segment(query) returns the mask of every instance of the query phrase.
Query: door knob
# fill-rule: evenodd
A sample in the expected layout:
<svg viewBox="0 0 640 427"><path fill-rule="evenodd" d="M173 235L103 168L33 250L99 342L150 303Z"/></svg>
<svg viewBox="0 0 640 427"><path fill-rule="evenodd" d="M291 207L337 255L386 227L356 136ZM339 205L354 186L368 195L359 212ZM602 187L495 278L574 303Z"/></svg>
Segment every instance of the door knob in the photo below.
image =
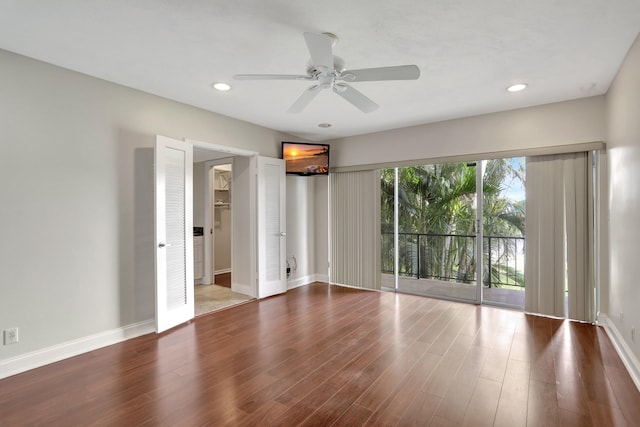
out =
<svg viewBox="0 0 640 427"><path fill-rule="evenodd" d="M160 242L158 245L159 248L169 247L173 245L169 243L166 243Z"/></svg>
<svg viewBox="0 0 640 427"><path fill-rule="evenodd" d="M286 232L280 232L280 236L285 237L286 236Z"/></svg>

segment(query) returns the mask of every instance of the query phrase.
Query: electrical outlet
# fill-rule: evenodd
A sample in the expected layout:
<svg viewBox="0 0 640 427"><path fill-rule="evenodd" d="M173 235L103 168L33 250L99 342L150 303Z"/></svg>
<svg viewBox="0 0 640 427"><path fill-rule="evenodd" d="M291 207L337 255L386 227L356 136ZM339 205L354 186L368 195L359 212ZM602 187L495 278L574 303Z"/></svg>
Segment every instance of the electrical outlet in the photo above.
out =
<svg viewBox="0 0 640 427"><path fill-rule="evenodd" d="M15 328L11 328L7 329L4 330L4 345L6 345L15 344L19 342L18 328L16 326Z"/></svg>
<svg viewBox="0 0 640 427"><path fill-rule="evenodd" d="M632 327L631 330L631 340L635 342L635 327Z"/></svg>
<svg viewBox="0 0 640 427"><path fill-rule="evenodd" d="M623 312L620 312L619 315L619 319L621 324L623 321Z"/></svg>

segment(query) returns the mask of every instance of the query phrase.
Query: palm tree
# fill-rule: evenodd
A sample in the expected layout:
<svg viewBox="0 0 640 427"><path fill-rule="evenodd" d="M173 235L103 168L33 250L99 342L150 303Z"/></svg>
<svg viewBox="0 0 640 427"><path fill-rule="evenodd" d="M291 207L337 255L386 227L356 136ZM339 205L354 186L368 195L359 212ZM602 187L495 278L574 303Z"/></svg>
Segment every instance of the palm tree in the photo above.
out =
<svg viewBox="0 0 640 427"><path fill-rule="evenodd" d="M520 187L524 188L525 180L525 169L523 160L514 162L509 159L488 160L485 175L485 179L501 182L501 191L487 196L484 200L484 236L498 236L524 238L525 234L525 200L514 200L504 195L504 190L514 181L518 183ZM498 239L498 247L491 246L492 238L485 238L485 258L492 260L486 264L483 280L484 284L491 287L493 283L513 282L517 286L524 286L524 276L521 269L517 269L509 262L516 258L516 251L524 249L522 244L517 244L522 239Z"/></svg>
<svg viewBox="0 0 640 427"><path fill-rule="evenodd" d="M400 274L439 278L464 282L472 281L475 274L474 230L475 218L476 178L475 164L457 163L398 168L398 190L399 223L398 227L401 237L399 243ZM523 204L519 205L501 196L502 187L507 178L516 176L511 165L505 159L488 162L483 181L485 225L485 234L491 233L512 235L518 229L523 236L524 217ZM393 229L394 169L383 169L381 173L381 218L383 270L393 271L393 242L391 236ZM496 270L487 274L497 275L501 274ZM416 261L420 252L420 264Z"/></svg>

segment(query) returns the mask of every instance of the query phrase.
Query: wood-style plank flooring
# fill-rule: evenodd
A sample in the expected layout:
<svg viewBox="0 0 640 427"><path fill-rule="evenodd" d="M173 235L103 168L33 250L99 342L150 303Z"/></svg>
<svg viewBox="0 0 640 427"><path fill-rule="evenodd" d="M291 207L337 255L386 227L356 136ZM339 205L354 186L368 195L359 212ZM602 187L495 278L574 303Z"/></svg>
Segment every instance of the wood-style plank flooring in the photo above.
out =
<svg viewBox="0 0 640 427"><path fill-rule="evenodd" d="M599 327L528 315L519 312L398 294L365 291L313 283L282 295L206 315L160 335L151 334L0 380L0 425L84 426L95 425L135 426L268 425L315 425L524 426L640 426L640 395L603 330Z"/></svg>
<svg viewBox="0 0 640 427"><path fill-rule="evenodd" d="M214 274L214 283L219 286L228 287L226 288L231 288L231 273L230 272L226 273Z"/></svg>

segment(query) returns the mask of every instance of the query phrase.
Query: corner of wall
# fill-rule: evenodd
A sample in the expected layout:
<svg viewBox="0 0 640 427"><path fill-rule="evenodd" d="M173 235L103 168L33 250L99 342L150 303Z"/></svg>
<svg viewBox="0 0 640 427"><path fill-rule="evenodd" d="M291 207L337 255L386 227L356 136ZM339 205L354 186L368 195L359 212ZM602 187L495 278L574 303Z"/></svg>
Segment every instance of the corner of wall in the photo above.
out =
<svg viewBox="0 0 640 427"><path fill-rule="evenodd" d="M603 327L610 339L616 351L620 357L623 363L630 375L636 387L640 390L640 362L626 343L622 335L615 325L607 315L601 313L599 324Z"/></svg>

